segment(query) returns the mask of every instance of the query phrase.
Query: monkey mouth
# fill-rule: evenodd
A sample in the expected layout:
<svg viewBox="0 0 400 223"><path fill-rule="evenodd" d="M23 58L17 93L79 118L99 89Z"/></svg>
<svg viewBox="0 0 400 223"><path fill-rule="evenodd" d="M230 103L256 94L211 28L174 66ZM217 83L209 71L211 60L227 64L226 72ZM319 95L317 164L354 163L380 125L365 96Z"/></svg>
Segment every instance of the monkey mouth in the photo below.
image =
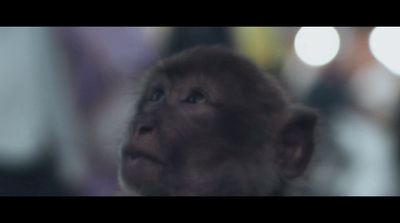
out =
<svg viewBox="0 0 400 223"><path fill-rule="evenodd" d="M146 152L140 150L134 149L126 149L122 151L123 160L127 162L127 163L131 163L136 162L140 160L145 160L151 162L155 164L158 164L162 166L166 166L166 164L163 160L156 156Z"/></svg>
<svg viewBox="0 0 400 223"><path fill-rule="evenodd" d="M157 182L166 168L166 163L162 159L155 155L147 151L139 150L130 146L126 146L122 151L121 174L122 179L129 185L136 187L140 187L144 185L151 185Z"/></svg>

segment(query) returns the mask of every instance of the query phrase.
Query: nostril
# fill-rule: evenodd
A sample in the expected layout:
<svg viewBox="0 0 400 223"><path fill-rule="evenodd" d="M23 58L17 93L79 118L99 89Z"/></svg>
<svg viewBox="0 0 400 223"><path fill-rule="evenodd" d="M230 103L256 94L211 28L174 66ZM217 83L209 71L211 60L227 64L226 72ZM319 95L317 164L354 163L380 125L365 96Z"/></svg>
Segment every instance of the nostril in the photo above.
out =
<svg viewBox="0 0 400 223"><path fill-rule="evenodd" d="M149 133L153 131L154 127L152 126L143 126L139 128L139 135Z"/></svg>

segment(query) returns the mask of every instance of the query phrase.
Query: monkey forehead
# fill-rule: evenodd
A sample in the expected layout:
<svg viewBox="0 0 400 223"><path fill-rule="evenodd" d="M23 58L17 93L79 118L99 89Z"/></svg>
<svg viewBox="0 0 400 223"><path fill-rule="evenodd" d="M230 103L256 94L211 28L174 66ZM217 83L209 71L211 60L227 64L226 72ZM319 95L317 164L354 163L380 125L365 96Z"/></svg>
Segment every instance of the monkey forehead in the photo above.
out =
<svg viewBox="0 0 400 223"><path fill-rule="evenodd" d="M216 93L230 95L233 97L243 97L249 99L254 99L258 97L271 97L277 99L284 98L284 94L277 83L270 77L259 70L255 64L246 58L237 54L230 50L223 47L214 46L212 47L196 47L169 58L162 60L153 68L152 72L156 79L162 78L174 84L191 86L197 84L216 91Z"/></svg>

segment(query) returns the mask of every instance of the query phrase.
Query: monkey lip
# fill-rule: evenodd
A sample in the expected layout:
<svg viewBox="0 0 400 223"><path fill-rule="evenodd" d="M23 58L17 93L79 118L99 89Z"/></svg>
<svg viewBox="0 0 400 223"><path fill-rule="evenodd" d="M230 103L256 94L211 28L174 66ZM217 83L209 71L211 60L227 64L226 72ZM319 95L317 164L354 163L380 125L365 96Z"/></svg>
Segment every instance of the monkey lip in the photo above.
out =
<svg viewBox="0 0 400 223"><path fill-rule="evenodd" d="M135 148L130 147L129 149L127 148L122 151L122 178L129 184L134 186L152 184L157 182L166 166L166 164L163 160L156 156L146 151L138 150Z"/></svg>
<svg viewBox="0 0 400 223"><path fill-rule="evenodd" d="M163 160L156 156L149 153L147 153L143 151L135 149L130 149L132 150L124 150L122 153L124 160L128 162L128 163L132 163L137 162L141 160L145 160L151 162L155 164L158 164L162 166L165 166L166 164Z"/></svg>

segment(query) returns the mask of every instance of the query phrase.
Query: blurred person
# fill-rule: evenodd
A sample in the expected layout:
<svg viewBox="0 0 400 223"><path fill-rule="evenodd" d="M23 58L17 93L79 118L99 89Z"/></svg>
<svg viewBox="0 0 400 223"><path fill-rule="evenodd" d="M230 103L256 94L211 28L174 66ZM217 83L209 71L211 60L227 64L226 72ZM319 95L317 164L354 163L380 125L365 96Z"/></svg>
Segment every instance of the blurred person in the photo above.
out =
<svg viewBox="0 0 400 223"><path fill-rule="evenodd" d="M369 47L369 36L372 29L368 27L354 28L355 36L353 54L348 61L350 68L353 74L349 82L349 89L350 93L353 98L352 103L335 117L335 124L333 127L338 142L348 155L351 162L349 167L337 183L338 190L343 190L343 193L350 195L398 195L398 188L399 179L397 166L398 164L395 158L395 136L393 130L394 113L399 94L399 78L390 72L372 56ZM350 181L354 181L349 185Z"/></svg>
<svg viewBox="0 0 400 223"><path fill-rule="evenodd" d="M309 89L303 87L303 100L309 105L320 109L322 121L319 160L310 174L310 178L305 190L305 194L328 195L397 195L398 174L394 157L395 147L395 139L392 131L393 113L398 95L398 79L373 58L370 52L368 43L370 28L365 27L361 28L339 28L341 35L347 37L342 40L342 49L344 49L332 63L314 73L314 79L308 82Z"/></svg>
<svg viewBox="0 0 400 223"><path fill-rule="evenodd" d="M80 122L75 109L69 86L69 82L63 56L55 37L52 28L32 27L9 27L0 29L0 196L20 196L72 195L79 194L80 187L84 181L86 167L84 159L85 144L80 131Z"/></svg>
<svg viewBox="0 0 400 223"><path fill-rule="evenodd" d="M60 37L67 52L73 83L77 93L75 98L78 103L79 111L83 118L85 137L88 141L89 147L88 155L89 169L89 183L84 193L88 195L115 195L118 189L117 172L118 148L124 134L124 130L132 111L132 99L135 95L134 82L141 76L141 72L155 60L160 54L161 49L164 45L164 37L169 32L165 28L153 27L65 27L58 30Z"/></svg>

